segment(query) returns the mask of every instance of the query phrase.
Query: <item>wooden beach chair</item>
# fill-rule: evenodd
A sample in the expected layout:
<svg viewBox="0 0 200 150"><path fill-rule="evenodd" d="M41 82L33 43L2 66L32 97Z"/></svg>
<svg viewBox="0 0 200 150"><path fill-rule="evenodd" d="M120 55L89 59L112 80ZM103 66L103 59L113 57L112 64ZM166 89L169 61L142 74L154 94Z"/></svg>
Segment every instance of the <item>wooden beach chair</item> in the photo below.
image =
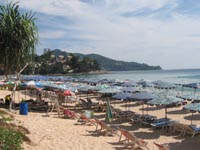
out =
<svg viewBox="0 0 200 150"><path fill-rule="evenodd" d="M156 119L153 123L149 124L153 127L156 128L162 127L161 128L169 127L170 125L173 121L167 118L159 118L161 119Z"/></svg>
<svg viewBox="0 0 200 150"><path fill-rule="evenodd" d="M119 140L120 143L122 143L120 142L125 143L125 148L131 147L131 148L135 149L139 148L142 149L146 149L148 150L149 148L147 146L148 143L142 139L137 138L134 134L126 130L119 128L121 129L117 129L119 130L121 134ZM126 139L121 139L124 137Z"/></svg>
<svg viewBox="0 0 200 150"><path fill-rule="evenodd" d="M200 133L200 127L199 127L195 125L185 125L185 129L183 133L184 136L186 133L193 135L192 136L193 138L195 135Z"/></svg>
<svg viewBox="0 0 200 150"><path fill-rule="evenodd" d="M89 118L82 113L83 114L79 114L78 122L79 122L84 125L93 125L97 126L97 123L95 119L93 119Z"/></svg>
<svg viewBox="0 0 200 150"><path fill-rule="evenodd" d="M102 133L106 135L110 135L113 136L117 134L118 128L115 126L109 126L102 121L101 121L97 119L95 119L96 123L97 123L96 130L98 133L102 134ZM97 128L100 127L99 129Z"/></svg>
<svg viewBox="0 0 200 150"><path fill-rule="evenodd" d="M178 135L183 136L185 129L185 124L184 124L177 122L173 122L171 126L172 128L173 133L177 131L177 132L181 133Z"/></svg>
<svg viewBox="0 0 200 150"><path fill-rule="evenodd" d="M63 108L63 113L65 118L66 117L71 119L75 119L78 118L79 115L72 111L68 109Z"/></svg>
<svg viewBox="0 0 200 150"><path fill-rule="evenodd" d="M169 147L169 145L167 144L159 144L155 142L154 143L159 149L160 150L170 150Z"/></svg>

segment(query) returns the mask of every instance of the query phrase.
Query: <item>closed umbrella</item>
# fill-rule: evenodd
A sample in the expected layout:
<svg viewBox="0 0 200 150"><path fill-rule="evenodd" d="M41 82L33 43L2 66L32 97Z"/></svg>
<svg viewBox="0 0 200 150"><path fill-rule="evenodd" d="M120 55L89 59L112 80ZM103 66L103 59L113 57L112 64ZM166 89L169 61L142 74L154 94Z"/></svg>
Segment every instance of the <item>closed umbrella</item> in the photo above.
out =
<svg viewBox="0 0 200 150"><path fill-rule="evenodd" d="M113 118L110 104L110 100L108 97L107 99L106 111L105 122L109 123L110 122L111 122Z"/></svg>

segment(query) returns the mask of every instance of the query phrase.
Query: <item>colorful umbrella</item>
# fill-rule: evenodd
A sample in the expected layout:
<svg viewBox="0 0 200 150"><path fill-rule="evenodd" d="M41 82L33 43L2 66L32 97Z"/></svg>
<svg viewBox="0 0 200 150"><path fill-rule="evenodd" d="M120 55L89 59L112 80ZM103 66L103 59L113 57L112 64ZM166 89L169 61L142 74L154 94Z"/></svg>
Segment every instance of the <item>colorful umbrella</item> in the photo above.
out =
<svg viewBox="0 0 200 150"><path fill-rule="evenodd" d="M63 94L65 95L63 96L70 96L75 95L72 91L68 90L65 90Z"/></svg>

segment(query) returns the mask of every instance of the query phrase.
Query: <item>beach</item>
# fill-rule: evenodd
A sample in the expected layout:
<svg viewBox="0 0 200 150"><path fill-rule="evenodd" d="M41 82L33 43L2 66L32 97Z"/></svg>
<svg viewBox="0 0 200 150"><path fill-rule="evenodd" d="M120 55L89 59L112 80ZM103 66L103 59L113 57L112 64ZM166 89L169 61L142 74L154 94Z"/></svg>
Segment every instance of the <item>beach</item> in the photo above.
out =
<svg viewBox="0 0 200 150"><path fill-rule="evenodd" d="M123 145L118 143L119 136L107 136L101 135L95 132L95 126L89 125L80 125L76 119L59 118L56 112L50 112L47 117L46 112L28 112L28 115L20 115L19 110L12 113L14 117L19 123L30 131L30 134L27 134L31 141L31 143L24 142L23 146L25 150L69 150L99 150L103 149L112 150L124 149ZM189 134L182 137L176 132L174 133L170 131L163 129L156 129L135 123L131 123L127 120L122 120L120 123L119 120L113 120L112 124L113 124L134 133L138 138L144 139L148 143L147 145L150 150L155 150L159 149L153 144L156 142L162 144L168 144L171 150L187 150L189 149L198 150L200 145L199 138L199 134L192 138ZM168 117L171 119L177 120L183 123L190 124L191 113L182 110L182 106L178 106L180 107L168 108ZM148 114L154 115L158 118L162 118L165 116L165 112L163 108L159 107L155 107L149 106L148 110ZM130 106L130 110L135 112L142 113L141 109L143 105L138 105L134 102L131 102ZM112 104L112 106L118 108L125 109L125 103L118 101ZM94 117L104 121L105 119L105 112L98 113L94 112ZM193 124L200 124L200 116L198 113L194 113L193 120ZM0 91L2 99L5 95L10 93L10 91L2 90ZM25 97L24 93L18 92L16 94L18 98ZM143 112L146 114L146 110Z"/></svg>

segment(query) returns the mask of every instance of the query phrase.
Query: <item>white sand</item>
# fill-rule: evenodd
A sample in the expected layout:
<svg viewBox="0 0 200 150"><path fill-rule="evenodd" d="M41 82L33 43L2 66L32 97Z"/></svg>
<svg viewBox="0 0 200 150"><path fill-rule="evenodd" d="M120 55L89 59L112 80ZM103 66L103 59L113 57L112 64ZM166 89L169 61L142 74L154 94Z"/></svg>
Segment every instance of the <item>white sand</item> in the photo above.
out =
<svg viewBox="0 0 200 150"><path fill-rule="evenodd" d="M104 136L94 133L95 129L95 126L74 125L77 123L77 120L65 119L57 117L56 113L52 113L49 117L45 117L46 113L39 113L29 112L27 116L19 115L18 110L15 115L15 117L17 120L21 121L22 125L28 129L32 133L27 136L31 138L32 144L23 143L24 150L103 150L101 149L111 150L115 149L116 150L123 149L123 145L118 144L119 137L115 136ZM178 136L178 133L170 133L165 130L159 129L154 129L147 127L141 126L137 124L132 124L123 121L122 123L117 123L120 127L128 130L135 133L136 136L143 139L148 142L148 146L150 150L155 150L159 149L152 143L155 142L163 144L166 143L170 145L171 150L188 150L190 149L195 150L199 150L200 144L200 139L198 135L193 138L189 135L182 137ZM191 113L187 113L181 109L183 107L177 107L173 108L168 108L168 117L172 119L178 120L187 124L190 124ZM164 117L164 109L149 107L149 114L154 115L160 118ZM141 113L142 106L132 106L135 103L131 103L131 110ZM194 122L192 123L200 125L200 116L198 113L194 113ZM124 111L124 103L118 103L113 107L121 107ZM2 98L9 92L7 91L0 91ZM95 113L95 116L101 116L103 117L102 113ZM19 94L19 97L23 97L23 94Z"/></svg>

